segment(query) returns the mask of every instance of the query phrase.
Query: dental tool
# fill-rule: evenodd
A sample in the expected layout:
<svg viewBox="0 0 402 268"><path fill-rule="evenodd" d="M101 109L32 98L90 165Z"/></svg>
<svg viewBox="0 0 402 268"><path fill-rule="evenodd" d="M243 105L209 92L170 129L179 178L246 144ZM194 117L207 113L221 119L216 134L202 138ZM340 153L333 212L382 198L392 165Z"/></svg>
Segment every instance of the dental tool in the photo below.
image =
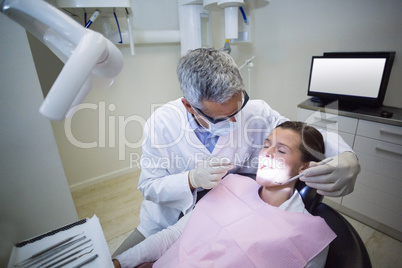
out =
<svg viewBox="0 0 402 268"><path fill-rule="evenodd" d="M83 231L82 233L69 237L53 245L49 246L49 247L34 254L30 257L16 264L15 266L23 266L37 258L38 258L59 247L60 247L68 242L74 238L78 236L83 234Z"/></svg>
<svg viewBox="0 0 402 268"><path fill-rule="evenodd" d="M251 168L251 167L247 165L239 164L232 163L229 165L237 166L238 167Z"/></svg>
<svg viewBox="0 0 402 268"><path fill-rule="evenodd" d="M88 239L72 248L68 250L63 252L63 250L60 254L56 254L52 255L50 259L45 261L40 264L41 267L45 265L47 265L45 268L52 267L55 263L49 265L46 264L50 263L59 258L78 248L79 248L84 245L91 241L91 239ZM70 255L66 257L59 261L65 260L64 259L74 255L76 254L70 254ZM78 250L81 251L87 248L89 248L93 245L89 245L91 246L85 247L84 249ZM74 252L77 253L78 253L78 251Z"/></svg>
<svg viewBox="0 0 402 268"><path fill-rule="evenodd" d="M251 166L242 164L230 163L233 165L238 167L251 168ZM244 163L249 161L250 157L250 155L246 155L245 159L243 161Z"/></svg>
<svg viewBox="0 0 402 268"><path fill-rule="evenodd" d="M93 261L97 258L99 257L98 254L94 255L93 257L89 258L81 263L73 267L74 268L78 268L83 266Z"/></svg>
<svg viewBox="0 0 402 268"><path fill-rule="evenodd" d="M57 266L50 266L53 267L58 268L63 267L72 262L76 260L85 255L90 254L93 250L92 248L91 250L82 254L78 256L76 256L62 263ZM94 255L97 256L97 255L98 254Z"/></svg>
<svg viewBox="0 0 402 268"><path fill-rule="evenodd" d="M299 178L304 174L301 173L289 179L288 181L284 182L280 183L282 182L276 182L276 181L274 182L280 185L285 185ZM319 166L323 165L333 160L333 158L329 158L329 159L323 161L316 165Z"/></svg>
<svg viewBox="0 0 402 268"><path fill-rule="evenodd" d="M100 11L96 10L93 15L92 15L87 23L86 22L85 28L89 28L91 25L97 18L99 14L99 12Z"/></svg>
<svg viewBox="0 0 402 268"><path fill-rule="evenodd" d="M251 58L245 61L245 63L238 68L240 70L246 66L247 65L251 64L253 59L256 57L254 56L251 57Z"/></svg>
<svg viewBox="0 0 402 268"><path fill-rule="evenodd" d="M44 261L55 254L56 254L64 250L81 241L87 238L84 235L83 237L77 238L77 239L64 244L48 251L44 254L39 256L32 259L27 260L27 262L24 261L24 264L20 263L15 265L15 267L32 267L37 264ZM84 243L86 243L92 240L90 239L89 239ZM71 249L68 250L71 251Z"/></svg>
<svg viewBox="0 0 402 268"><path fill-rule="evenodd" d="M239 167L250 168L251 168L251 166L243 164L237 163L231 163L223 162L219 162L219 165L231 165ZM249 160L250 156L247 156L244 160L244 162L247 162ZM209 159L207 158L202 159L205 161Z"/></svg>
<svg viewBox="0 0 402 268"><path fill-rule="evenodd" d="M91 245L76 251L54 262L50 264L47 263L51 262L49 261L40 265L43 266L46 264L48 264L48 265L43 268L48 268L55 267L55 265L61 263L62 261L63 263L59 265L60 267L69 263L83 256L92 252L94 250L92 249L88 252L84 253L80 255L76 255L83 251L88 249L94 245ZM70 260L66 261L68 258ZM54 261L54 259L51 260ZM66 262L63 262L64 260ZM73 258L71 258L72 256Z"/></svg>

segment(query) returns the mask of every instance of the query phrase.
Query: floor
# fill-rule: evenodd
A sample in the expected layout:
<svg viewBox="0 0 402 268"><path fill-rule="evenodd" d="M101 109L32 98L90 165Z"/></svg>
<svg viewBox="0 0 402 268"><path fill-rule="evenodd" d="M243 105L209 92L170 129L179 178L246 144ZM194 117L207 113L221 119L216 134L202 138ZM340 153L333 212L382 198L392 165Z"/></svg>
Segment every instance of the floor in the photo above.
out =
<svg viewBox="0 0 402 268"><path fill-rule="evenodd" d="M111 254L114 252L135 227L139 225L139 218L140 206L143 199L141 192L137 188L139 172L131 173L112 179L81 189L71 192L79 218L91 218L95 213L100 221Z"/></svg>
<svg viewBox="0 0 402 268"><path fill-rule="evenodd" d="M143 198L141 193L137 188L139 172L134 172L72 192L73 199L76 207L79 218L89 218L96 214L99 219L111 253L112 254L139 223L139 214L141 202ZM345 216L346 219L352 224L359 234L365 244L374 268L395 267L402 267L402 243L371 228L355 220Z"/></svg>

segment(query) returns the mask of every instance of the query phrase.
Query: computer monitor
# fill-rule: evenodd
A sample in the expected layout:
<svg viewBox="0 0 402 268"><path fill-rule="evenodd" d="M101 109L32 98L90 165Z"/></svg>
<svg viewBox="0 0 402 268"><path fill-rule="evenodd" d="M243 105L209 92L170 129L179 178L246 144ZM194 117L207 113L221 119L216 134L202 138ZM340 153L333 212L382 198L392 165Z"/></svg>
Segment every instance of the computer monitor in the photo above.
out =
<svg viewBox="0 0 402 268"><path fill-rule="evenodd" d="M308 96L313 96L325 101L330 101L337 100L356 104L381 105L383 102L387 87L395 54L395 52L328 52L320 56L313 56L311 66L308 90Z"/></svg>

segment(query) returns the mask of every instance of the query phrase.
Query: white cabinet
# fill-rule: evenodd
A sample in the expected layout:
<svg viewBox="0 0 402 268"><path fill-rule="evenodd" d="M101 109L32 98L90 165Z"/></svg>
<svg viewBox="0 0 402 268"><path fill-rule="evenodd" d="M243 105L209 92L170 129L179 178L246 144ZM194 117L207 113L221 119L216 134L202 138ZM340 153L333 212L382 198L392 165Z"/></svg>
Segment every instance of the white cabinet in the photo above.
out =
<svg viewBox="0 0 402 268"><path fill-rule="evenodd" d="M304 109L299 109L298 118L299 121L302 121L312 125L319 129L322 129L338 133L345 141L349 145L353 148L354 138L357 129L358 119L352 118L347 117L324 112Z"/></svg>
<svg viewBox="0 0 402 268"><path fill-rule="evenodd" d="M383 124L369 121L365 120L359 120L359 126L357 130L357 135L374 139L378 140L382 140L391 143L402 145L402 132L401 127L397 126ZM399 156L401 156L400 154L399 152Z"/></svg>
<svg viewBox="0 0 402 268"><path fill-rule="evenodd" d="M359 175L353 192L342 199L342 205L363 214L396 230L402 232L402 148L402 127L392 126L363 120L359 120L355 141L353 148L359 159L363 171Z"/></svg>
<svg viewBox="0 0 402 268"><path fill-rule="evenodd" d="M329 131L337 132L353 149L357 155L359 159L361 167L361 172L357 178L354 191L350 194L343 197L335 199L331 198L328 200L338 202L336 209L342 212L386 233L400 240L402 237L402 129L401 124L397 125L393 125L361 119L357 116L351 113L351 117L343 115L339 115L333 112L329 113L317 110L304 109L299 106L298 120L303 121L318 128L323 128Z"/></svg>

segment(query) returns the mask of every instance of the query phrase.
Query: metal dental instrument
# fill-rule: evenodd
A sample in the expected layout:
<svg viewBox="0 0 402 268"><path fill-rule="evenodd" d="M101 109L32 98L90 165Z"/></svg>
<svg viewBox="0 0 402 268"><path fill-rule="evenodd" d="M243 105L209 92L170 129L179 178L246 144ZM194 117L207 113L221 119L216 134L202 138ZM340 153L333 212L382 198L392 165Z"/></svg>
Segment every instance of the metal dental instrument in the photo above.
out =
<svg viewBox="0 0 402 268"><path fill-rule="evenodd" d="M70 252L73 250L74 250L91 241L91 239L89 239L68 250L57 255L53 255L53 257L45 262L41 263L40 266L41 267L53 261ZM45 267L50 267L54 265L62 260L63 260L69 257L74 255L83 250L92 246L92 245L89 246L79 250L56 262Z"/></svg>
<svg viewBox="0 0 402 268"><path fill-rule="evenodd" d="M62 267L74 261L87 254L90 254L93 250L92 248L90 251L82 254L71 259L64 262L57 266L48 266L51 267L57 268ZM63 261L65 259L64 257ZM59 262L58 260L57 264Z"/></svg>
<svg viewBox="0 0 402 268"><path fill-rule="evenodd" d="M98 256L98 254L94 255L93 257L89 258L81 263L73 267L74 268L78 268L84 266L84 265L89 263L96 259Z"/></svg>
<svg viewBox="0 0 402 268"><path fill-rule="evenodd" d="M33 265L45 260L50 257L59 252L62 251L67 248L86 238L86 236L84 236L79 238L78 238L65 244L52 249L41 255L29 260L29 261L23 264L15 265L15 267L30 267Z"/></svg>
<svg viewBox="0 0 402 268"><path fill-rule="evenodd" d="M83 251L93 246L91 245L84 248L77 250L70 254L60 259L55 261L56 262L51 263L44 267L44 268L48 268L52 267L61 262L67 260L67 259L76 255L82 251ZM41 264L42 265L38 267L41 267L46 264L60 257L60 255L46 262ZM82 256L86 254L91 253L93 249L90 249L92 250L88 252L81 255L75 258L77 258L77 259ZM73 259L69 261L71 262L76 259L73 258ZM68 263L63 263L63 265L67 264Z"/></svg>
<svg viewBox="0 0 402 268"><path fill-rule="evenodd" d="M281 185L285 185L301 177L302 175L302 173L299 174L293 177L287 181L282 183L280 182L274 182ZM333 160L333 158L329 158L329 159L323 161L316 165L319 166L323 165Z"/></svg>
<svg viewBox="0 0 402 268"><path fill-rule="evenodd" d="M84 233L82 231L82 233L69 237L59 242L44 249L34 254L30 257L14 265L17 266L23 266L27 263L34 260L34 259L39 257L58 247L68 242L74 238Z"/></svg>
<svg viewBox="0 0 402 268"><path fill-rule="evenodd" d="M249 168L251 167L247 165L239 164L231 163L230 165L236 166L239 167Z"/></svg>
<svg viewBox="0 0 402 268"><path fill-rule="evenodd" d="M219 164L230 165L236 166L238 167L251 168L251 166L245 164L235 163L221 163ZM246 155L245 159L243 161L244 163L248 161L250 159L250 155ZM208 158L204 158L203 160L206 161L204 160L208 160Z"/></svg>

